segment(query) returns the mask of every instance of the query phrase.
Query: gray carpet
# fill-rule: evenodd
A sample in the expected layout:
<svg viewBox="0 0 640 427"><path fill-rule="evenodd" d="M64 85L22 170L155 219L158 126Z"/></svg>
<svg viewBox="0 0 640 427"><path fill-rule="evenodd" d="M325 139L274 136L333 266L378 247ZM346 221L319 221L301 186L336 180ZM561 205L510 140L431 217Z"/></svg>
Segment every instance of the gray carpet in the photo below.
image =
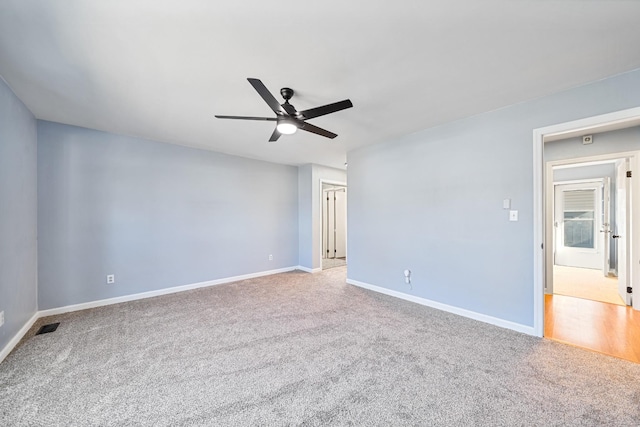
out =
<svg viewBox="0 0 640 427"><path fill-rule="evenodd" d="M314 274L295 272L89 310L46 319L63 322L55 333L29 338L0 365L0 426L131 425L175 426L184 425L343 425L542 426L591 425L640 426L640 365L525 335L381 295L345 284L345 267Z"/></svg>

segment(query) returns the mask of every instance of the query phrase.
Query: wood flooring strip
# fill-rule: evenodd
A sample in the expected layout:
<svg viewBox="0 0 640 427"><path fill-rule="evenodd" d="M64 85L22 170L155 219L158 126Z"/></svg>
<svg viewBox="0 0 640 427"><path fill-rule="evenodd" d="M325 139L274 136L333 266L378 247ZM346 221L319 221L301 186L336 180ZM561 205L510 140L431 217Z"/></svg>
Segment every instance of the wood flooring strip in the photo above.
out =
<svg viewBox="0 0 640 427"><path fill-rule="evenodd" d="M629 307L561 295L545 295L545 337L634 362L640 363L640 312Z"/></svg>

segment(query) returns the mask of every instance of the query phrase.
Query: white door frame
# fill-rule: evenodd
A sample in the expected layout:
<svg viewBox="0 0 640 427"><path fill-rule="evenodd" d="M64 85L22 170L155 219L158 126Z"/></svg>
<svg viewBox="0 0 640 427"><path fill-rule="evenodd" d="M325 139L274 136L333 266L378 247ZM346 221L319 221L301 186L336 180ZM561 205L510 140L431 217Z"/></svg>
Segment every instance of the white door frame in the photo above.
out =
<svg viewBox="0 0 640 427"><path fill-rule="evenodd" d="M633 302L631 297L632 295L627 294L627 286L633 286L634 280L632 260L633 258L633 195L634 187L632 181L630 186L627 177L627 172L634 169L633 163L628 158L616 163L616 210L615 233L621 236L616 241L616 249L617 263L616 267L618 278L618 293L624 302L628 305ZM621 200L624 200L624 209L620 209ZM624 196L619 195L622 190Z"/></svg>
<svg viewBox="0 0 640 427"><path fill-rule="evenodd" d="M604 260L603 277L609 277L611 270L611 242L612 238L611 223L612 222L611 215L612 210L611 197L611 177L603 177L603 200L604 214L602 220L602 231L604 239Z"/></svg>
<svg viewBox="0 0 640 427"><path fill-rule="evenodd" d="M323 200L322 202L323 194L323 184L341 186L347 188L347 183L345 182L322 179L321 177L319 185L319 195L320 199L319 202L320 224L318 233L319 247L319 252L318 250L319 257L318 261L320 266L320 270L322 270L323 256L322 258L323 246L323 238L322 233L323 225ZM346 232L348 229L348 218L347 221L345 235L345 245L348 249L348 233ZM347 201L347 213L348 211L348 199Z"/></svg>
<svg viewBox="0 0 640 427"><path fill-rule="evenodd" d="M545 185L553 177L545 176L544 159L544 136L560 135L583 129L587 133L601 127L613 124L622 124L640 119L640 107L629 109L573 121L540 128L533 130L533 193L534 223L533 254L534 268L533 272L534 330L535 335L542 337L544 332L544 296L545 268L548 262L545 258L552 248L552 240L548 240L545 234L545 214L549 204L544 201ZM637 277L640 272L640 266L635 258L640 251L639 227L633 227L632 246L632 251L634 258L631 263L633 272L632 277ZM640 197L632 197L632 212L640 213ZM636 172L632 184L635 194L638 190L640 173ZM636 298L633 306L639 307L636 303L640 298ZM618 154L617 157L625 157ZM636 158L636 169L638 171ZM545 245L546 240L549 244Z"/></svg>

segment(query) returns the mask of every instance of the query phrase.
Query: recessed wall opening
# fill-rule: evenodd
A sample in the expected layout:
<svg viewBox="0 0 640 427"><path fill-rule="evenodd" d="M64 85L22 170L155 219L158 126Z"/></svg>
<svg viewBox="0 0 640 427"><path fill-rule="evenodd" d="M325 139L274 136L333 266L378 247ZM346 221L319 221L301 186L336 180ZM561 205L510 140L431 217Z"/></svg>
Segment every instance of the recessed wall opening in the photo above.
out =
<svg viewBox="0 0 640 427"><path fill-rule="evenodd" d="M343 266L347 265L347 189L346 185L334 184L322 182L322 270Z"/></svg>
<svg viewBox="0 0 640 427"><path fill-rule="evenodd" d="M635 219L639 214L640 188L636 171L640 154L640 108L638 108L534 130L534 326L536 334L638 362L640 355L629 342L635 330L640 331L640 315L633 313L640 308L640 298L633 299L633 286L640 276L638 266L640 221Z"/></svg>

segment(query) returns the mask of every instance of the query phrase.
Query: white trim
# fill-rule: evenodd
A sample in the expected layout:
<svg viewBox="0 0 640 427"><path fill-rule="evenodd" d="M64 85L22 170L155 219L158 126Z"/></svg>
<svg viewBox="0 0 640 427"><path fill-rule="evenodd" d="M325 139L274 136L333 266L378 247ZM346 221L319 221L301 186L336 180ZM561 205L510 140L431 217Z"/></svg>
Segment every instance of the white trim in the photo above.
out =
<svg viewBox="0 0 640 427"><path fill-rule="evenodd" d="M604 177L600 178L596 178L580 179L575 180L557 181L553 181L551 184L552 186L561 185L586 184L593 183L597 183L600 187L604 185Z"/></svg>
<svg viewBox="0 0 640 427"><path fill-rule="evenodd" d="M310 268L303 266L299 265L295 268L297 269L308 273L318 273L322 271L322 268Z"/></svg>
<svg viewBox="0 0 640 427"><path fill-rule="evenodd" d="M92 308L115 304L165 295L180 292L223 284L265 276L296 270L296 266L242 275L219 279L191 284L162 289L140 293L105 299L39 311L41 317L43 317Z"/></svg>
<svg viewBox="0 0 640 427"><path fill-rule="evenodd" d="M640 118L640 107L629 109L550 126L539 128L533 130L533 182L534 234L533 238L534 270L533 296L534 300L534 330L536 336L543 337L544 317L544 306L543 299L544 295L545 251L548 247L541 249L545 239L544 221L545 217L543 198L544 190L544 164L543 160L544 136L557 135L577 130L589 131L613 123L624 123Z"/></svg>
<svg viewBox="0 0 640 427"><path fill-rule="evenodd" d="M630 267L630 286L636 286L635 292L638 292L637 286L640 275L640 227L638 223L640 208L640 151L638 154L629 160L629 170L633 171L631 182L631 205L630 209L631 213L631 229L629 234L631 237L631 243L630 247L631 253L629 257ZM632 299L632 308L635 310L640 310L640 298Z"/></svg>
<svg viewBox="0 0 640 427"><path fill-rule="evenodd" d="M554 166L554 170L561 170L578 168L585 167L610 164L611 165L615 165L615 160L609 160L593 161L581 162L578 164L568 163L570 164L565 164L566 161L571 159L566 159L564 160L557 160L552 162L562 162L558 165ZM598 156L592 156L595 157L600 157Z"/></svg>
<svg viewBox="0 0 640 427"><path fill-rule="evenodd" d="M39 318L39 312L36 312L25 324L7 344L0 352L0 364L6 358L20 341L26 334L33 325Z"/></svg>
<svg viewBox="0 0 640 427"><path fill-rule="evenodd" d="M346 283L384 294L440 310L490 324L530 335L536 335L533 327L501 319L472 311L426 299L412 295L392 290L351 279L347 279Z"/></svg>
<svg viewBox="0 0 640 427"><path fill-rule="evenodd" d="M554 169L569 165L576 165L575 167L581 167L577 165L590 166L596 164L605 164L612 163L616 160L624 159L638 155L638 151L626 151L624 152L613 152L592 156L549 161L545 162ZM590 181L590 179L582 180L583 181ZM555 142L553 141L549 143Z"/></svg>
<svg viewBox="0 0 640 427"><path fill-rule="evenodd" d="M534 132L538 131L545 136L557 136L576 131L593 131L607 125L618 124L622 124L626 122L631 122L640 119L640 107L627 109L585 118L535 129ZM636 126L632 122L628 127Z"/></svg>
<svg viewBox="0 0 640 427"><path fill-rule="evenodd" d="M148 298L180 292L195 289L223 284L291 271L302 268L299 266L293 266L284 268L236 276L174 287L106 299L71 305L50 309L37 311L32 317L0 352L0 364L29 330L37 320L44 317L92 308Z"/></svg>

